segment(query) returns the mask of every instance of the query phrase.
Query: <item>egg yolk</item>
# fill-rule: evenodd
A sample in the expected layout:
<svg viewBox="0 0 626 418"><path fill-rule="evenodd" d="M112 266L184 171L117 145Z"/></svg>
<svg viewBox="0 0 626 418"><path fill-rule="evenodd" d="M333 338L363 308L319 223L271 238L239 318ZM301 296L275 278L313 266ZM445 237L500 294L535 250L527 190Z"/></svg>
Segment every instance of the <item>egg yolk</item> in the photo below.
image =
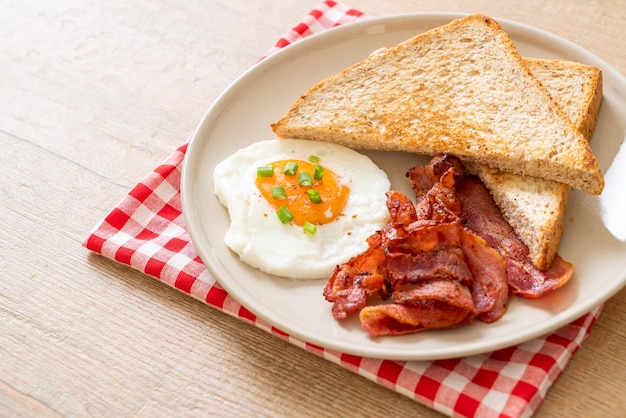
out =
<svg viewBox="0 0 626 418"><path fill-rule="evenodd" d="M271 205L274 209L278 209L282 206L286 206L294 217L292 222L303 227L305 220L315 225L323 225L331 222L340 216L347 202L349 191L348 187L340 183L339 178L334 172L325 167L321 180L314 179L315 165L308 161L296 160L282 160L268 164L274 168L274 174L270 177L257 177L256 184L262 195ZM308 172L311 177L313 184L309 186L300 185L298 175L303 172ZM283 200L273 197L272 190L273 186L282 186L287 194ZM284 174L285 167L290 162L298 164L298 171L293 175ZM307 192L311 189L318 191L321 203L314 203Z"/></svg>

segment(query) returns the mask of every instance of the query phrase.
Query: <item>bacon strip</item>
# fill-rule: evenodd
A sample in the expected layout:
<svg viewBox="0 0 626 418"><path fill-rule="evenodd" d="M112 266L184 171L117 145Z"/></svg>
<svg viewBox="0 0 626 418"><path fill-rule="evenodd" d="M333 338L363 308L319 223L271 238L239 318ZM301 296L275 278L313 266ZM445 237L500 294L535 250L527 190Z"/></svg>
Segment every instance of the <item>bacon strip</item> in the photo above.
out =
<svg viewBox="0 0 626 418"><path fill-rule="evenodd" d="M400 335L433 329L454 328L467 324L470 320L471 313L464 309L432 300L427 300L404 304L392 304L369 306L362 309L359 316L363 328L373 336L388 335Z"/></svg>

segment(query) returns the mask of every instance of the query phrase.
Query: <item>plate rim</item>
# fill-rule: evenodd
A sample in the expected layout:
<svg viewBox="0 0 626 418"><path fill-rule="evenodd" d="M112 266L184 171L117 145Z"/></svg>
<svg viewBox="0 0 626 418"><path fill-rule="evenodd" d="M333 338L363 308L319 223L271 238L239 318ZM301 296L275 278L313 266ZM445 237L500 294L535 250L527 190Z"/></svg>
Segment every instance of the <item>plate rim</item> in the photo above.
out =
<svg viewBox="0 0 626 418"><path fill-rule="evenodd" d="M286 57L307 50L310 44L323 43L326 38L341 38L344 32L359 32L364 27L371 27L378 24L389 26L398 21L408 22L428 20L442 20L446 22L469 15L471 13L447 13L429 12L421 13L399 14L365 19L323 31L297 41L260 61L239 76L222 92L218 96L202 117L191 137L183 162L181 178L181 202L185 224L190 226L196 223L190 210L185 209L194 203L190 201L191 191L189 174L193 152L201 141L199 137L202 128L212 114L222 103L236 86L243 81ZM218 283L239 303L260 319L300 340L319 345L325 348L349 354L398 360L431 360L479 354L519 344L553 331L573 321L571 315L554 321L549 329L539 328L518 338L500 338L490 344L488 348L481 347L467 348L461 352L453 350L442 350L438 355L409 355L398 353L388 353L372 352L343 343L335 344L331 341L321 341L290 327L284 329L283 325L276 323L253 306L248 306L230 286L222 281L220 267L207 261L202 245L198 245L200 239L195 230L187 228L189 235L203 262ZM523 32L528 36L553 39L572 48L589 59L595 61L594 65L601 64L603 73L608 73L623 83L623 76L606 62L586 49L566 39L547 31L523 23L493 17L508 33L512 29ZM622 277L621 285L617 285L608 292L601 293L601 297L593 298L586 303L581 316L597 307L624 287L626 276L626 265L620 273ZM555 317L563 316L556 312Z"/></svg>

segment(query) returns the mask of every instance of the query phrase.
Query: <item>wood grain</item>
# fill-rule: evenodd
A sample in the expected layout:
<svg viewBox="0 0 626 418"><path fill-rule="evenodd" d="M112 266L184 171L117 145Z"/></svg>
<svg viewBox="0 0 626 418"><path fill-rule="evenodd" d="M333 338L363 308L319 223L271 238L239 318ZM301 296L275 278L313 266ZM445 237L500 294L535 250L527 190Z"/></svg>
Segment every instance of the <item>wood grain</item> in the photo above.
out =
<svg viewBox="0 0 626 418"><path fill-rule="evenodd" d="M215 310L147 276L84 250L80 245L90 229L145 175L188 137L208 107L227 86L265 53L285 30L293 26L318 1L239 0L123 1L119 0L83 2L75 0L16 2L0 0L0 167L0 219L0 416L66 417L71 416L441 416L430 409ZM564 37L597 54L621 72L626 73L623 30L626 25L625 1L562 2L545 0L496 2L486 1L394 1L353 0L350 5L375 16L413 12L440 11L479 12L532 25ZM585 344L549 392L537 415L543 417L582 416L613 416L626 410L626 290L622 290L609 301Z"/></svg>

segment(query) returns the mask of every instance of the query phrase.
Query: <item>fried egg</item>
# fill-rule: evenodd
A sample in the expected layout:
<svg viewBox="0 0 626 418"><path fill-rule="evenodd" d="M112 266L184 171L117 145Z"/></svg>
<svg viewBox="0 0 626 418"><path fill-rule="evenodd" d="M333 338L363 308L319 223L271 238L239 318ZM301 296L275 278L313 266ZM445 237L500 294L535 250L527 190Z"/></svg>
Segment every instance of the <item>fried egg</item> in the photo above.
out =
<svg viewBox="0 0 626 418"><path fill-rule="evenodd" d="M335 267L367 249L367 238L389 221L385 193L391 188L387 175L366 156L346 147L325 142L287 139L277 139L258 142L236 152L218 164L214 171L214 191L220 202L228 211L231 222L224 239L225 244L247 264L269 274L296 279L317 279L330 277Z"/></svg>

